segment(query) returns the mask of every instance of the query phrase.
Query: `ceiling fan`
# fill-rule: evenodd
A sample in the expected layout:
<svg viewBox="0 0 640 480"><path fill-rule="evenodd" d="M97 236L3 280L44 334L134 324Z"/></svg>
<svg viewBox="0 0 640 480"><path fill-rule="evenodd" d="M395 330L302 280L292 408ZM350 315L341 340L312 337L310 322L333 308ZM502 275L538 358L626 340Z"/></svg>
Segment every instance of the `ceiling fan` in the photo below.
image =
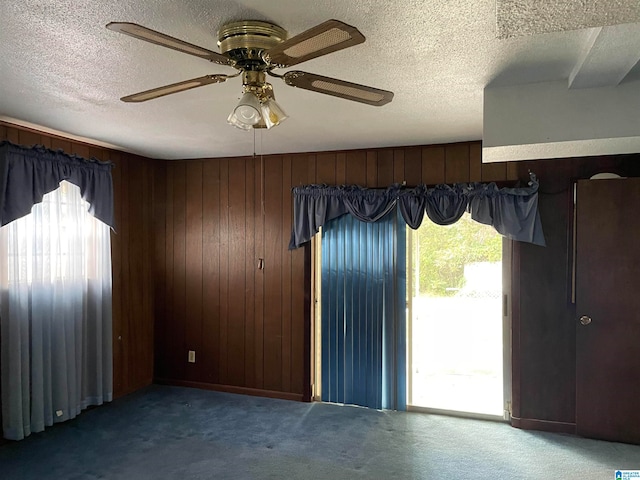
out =
<svg viewBox="0 0 640 480"><path fill-rule="evenodd" d="M218 44L222 53L212 51L133 23L113 22L106 25L108 29L125 34L144 41L203 58L214 63L235 68L238 72L232 75L212 74L136 93L120 98L125 102L141 102L206 85L225 82L228 78L242 76L243 96L227 119L229 123L241 129L268 128L277 125L287 117L283 110L275 101L272 85L266 82L266 75L283 79L287 85L375 106L381 106L392 101L393 92L297 70L289 71L281 75L272 71L278 68L286 68L311 59L362 43L366 39L356 28L337 20L329 20L288 39L287 31L275 24L262 21L250 20L228 23L218 31Z"/></svg>
<svg viewBox="0 0 640 480"><path fill-rule="evenodd" d="M328 20L291 38L287 38L287 31L275 24L257 20L246 20L226 24L218 32L218 43L221 53L209 50L134 23L114 22L107 24L108 29L148 42L202 58L211 62L235 68L238 72L232 75L214 74L183 81L122 97L122 102L141 102L214 83L221 83L228 79L242 75L243 96L227 119L229 123L244 130L255 128L271 128L288 117L276 102L273 88L266 80L266 75L281 78L287 85L375 106L385 105L393 99L393 92L297 70L293 70L280 75L272 71L277 68L284 68L364 42L366 38L357 29L338 20Z"/></svg>

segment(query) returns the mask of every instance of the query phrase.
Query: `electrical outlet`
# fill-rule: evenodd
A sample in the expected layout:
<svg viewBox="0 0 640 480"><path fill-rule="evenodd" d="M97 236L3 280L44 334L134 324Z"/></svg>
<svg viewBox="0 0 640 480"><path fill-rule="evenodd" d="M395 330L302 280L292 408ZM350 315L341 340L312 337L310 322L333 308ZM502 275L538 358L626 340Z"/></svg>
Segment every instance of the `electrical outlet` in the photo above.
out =
<svg viewBox="0 0 640 480"><path fill-rule="evenodd" d="M188 353L188 362L190 363L194 363L196 362L195 357L195 351L190 350Z"/></svg>

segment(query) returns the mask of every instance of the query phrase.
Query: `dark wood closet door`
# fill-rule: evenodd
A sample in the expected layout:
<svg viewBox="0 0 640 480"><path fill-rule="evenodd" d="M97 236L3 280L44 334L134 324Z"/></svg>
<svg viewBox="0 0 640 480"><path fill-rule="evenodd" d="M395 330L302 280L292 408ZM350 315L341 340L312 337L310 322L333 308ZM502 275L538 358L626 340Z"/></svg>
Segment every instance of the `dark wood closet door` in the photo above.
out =
<svg viewBox="0 0 640 480"><path fill-rule="evenodd" d="M577 181L576 266L576 422L578 434L583 436L632 443L640 443L640 178L627 179L593 180Z"/></svg>

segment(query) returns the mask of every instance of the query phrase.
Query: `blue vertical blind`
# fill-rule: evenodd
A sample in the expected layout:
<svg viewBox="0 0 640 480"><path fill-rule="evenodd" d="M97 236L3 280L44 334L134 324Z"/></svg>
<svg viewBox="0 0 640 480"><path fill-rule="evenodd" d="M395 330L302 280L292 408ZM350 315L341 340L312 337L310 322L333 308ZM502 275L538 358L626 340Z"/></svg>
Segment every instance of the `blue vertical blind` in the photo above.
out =
<svg viewBox="0 0 640 480"><path fill-rule="evenodd" d="M323 228L322 241L321 299L322 401L351 404L380 409L406 409L406 225L395 209L376 223L361 222L351 215L344 215L327 223Z"/></svg>

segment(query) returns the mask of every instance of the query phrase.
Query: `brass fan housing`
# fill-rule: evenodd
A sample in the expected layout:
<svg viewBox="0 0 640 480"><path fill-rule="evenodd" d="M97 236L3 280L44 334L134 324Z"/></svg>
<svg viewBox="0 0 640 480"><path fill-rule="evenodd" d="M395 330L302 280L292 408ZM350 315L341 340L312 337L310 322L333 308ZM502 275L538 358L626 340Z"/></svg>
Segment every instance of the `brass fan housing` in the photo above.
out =
<svg viewBox="0 0 640 480"><path fill-rule="evenodd" d="M242 73L243 89L243 93L250 92L254 93L259 99L262 102L268 99L275 99L273 91L272 85L266 82L266 77L264 72L260 71L245 71Z"/></svg>
<svg viewBox="0 0 640 480"><path fill-rule="evenodd" d="M265 70L267 65L262 56L263 52L274 47L287 39L287 31L277 25L267 22L255 20L249 20L229 23L223 26L218 33L218 43L221 53L233 60L238 68L245 70Z"/></svg>

